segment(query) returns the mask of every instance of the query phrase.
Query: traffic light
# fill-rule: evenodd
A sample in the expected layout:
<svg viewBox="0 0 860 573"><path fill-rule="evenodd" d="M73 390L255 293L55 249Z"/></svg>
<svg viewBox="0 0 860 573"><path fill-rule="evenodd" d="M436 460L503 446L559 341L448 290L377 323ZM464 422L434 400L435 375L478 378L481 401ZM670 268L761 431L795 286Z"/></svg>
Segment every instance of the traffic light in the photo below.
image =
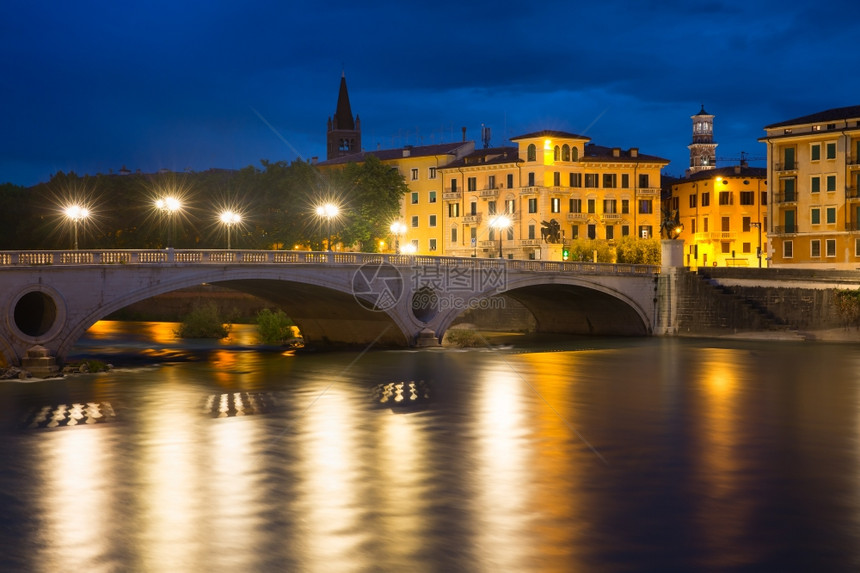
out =
<svg viewBox="0 0 860 573"><path fill-rule="evenodd" d="M563 260L563 261L567 261L569 257L569 250L566 248L564 248L562 252Z"/></svg>

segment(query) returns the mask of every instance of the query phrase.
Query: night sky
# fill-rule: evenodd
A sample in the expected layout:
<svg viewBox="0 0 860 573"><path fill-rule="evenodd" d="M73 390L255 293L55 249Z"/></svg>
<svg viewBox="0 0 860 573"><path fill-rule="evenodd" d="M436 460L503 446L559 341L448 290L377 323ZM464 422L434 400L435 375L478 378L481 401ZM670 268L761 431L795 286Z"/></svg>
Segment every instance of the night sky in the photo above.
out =
<svg viewBox="0 0 860 573"><path fill-rule="evenodd" d="M860 28L860 2L849 0L792 3L784 0L708 1L669 0L511 3L499 2L266 2L97 1L53 2L5 2L0 10L2 140L0 144L0 181L32 186L59 171L90 174L132 170L240 168L267 160L324 159L327 118L334 114L341 72L346 74L353 113L360 116L365 150L461 140L464 125L469 139L479 141L481 124L492 128L492 146L504 145L509 137L544 129L563 130L586 135L599 145L630 147L671 160L664 174L681 176L688 163L692 116L703 106L714 116L718 159L766 155L759 141L765 125L832 108L860 104L857 33Z"/></svg>

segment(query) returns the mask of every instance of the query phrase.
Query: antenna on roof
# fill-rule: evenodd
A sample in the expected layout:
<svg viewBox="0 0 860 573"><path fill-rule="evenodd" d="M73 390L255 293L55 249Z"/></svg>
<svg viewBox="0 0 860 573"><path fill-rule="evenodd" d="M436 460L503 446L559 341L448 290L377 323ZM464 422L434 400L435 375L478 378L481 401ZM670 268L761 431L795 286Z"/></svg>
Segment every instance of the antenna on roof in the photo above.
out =
<svg viewBox="0 0 860 573"><path fill-rule="evenodd" d="M483 148L485 149L489 148L490 141L491 137L491 129L482 124L481 131L481 139L483 143Z"/></svg>

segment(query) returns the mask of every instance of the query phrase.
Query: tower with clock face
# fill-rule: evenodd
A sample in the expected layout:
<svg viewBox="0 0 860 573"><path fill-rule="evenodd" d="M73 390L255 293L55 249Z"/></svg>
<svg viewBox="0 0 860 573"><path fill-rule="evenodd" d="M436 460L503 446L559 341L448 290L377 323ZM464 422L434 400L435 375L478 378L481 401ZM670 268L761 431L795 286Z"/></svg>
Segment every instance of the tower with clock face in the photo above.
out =
<svg viewBox="0 0 860 573"><path fill-rule="evenodd" d="M713 124L714 116L706 112L702 106L701 111L695 115L691 116L692 122L692 143L687 147L690 151L690 165L686 172L687 176L702 171L716 168L716 154L715 152L717 145L713 140Z"/></svg>

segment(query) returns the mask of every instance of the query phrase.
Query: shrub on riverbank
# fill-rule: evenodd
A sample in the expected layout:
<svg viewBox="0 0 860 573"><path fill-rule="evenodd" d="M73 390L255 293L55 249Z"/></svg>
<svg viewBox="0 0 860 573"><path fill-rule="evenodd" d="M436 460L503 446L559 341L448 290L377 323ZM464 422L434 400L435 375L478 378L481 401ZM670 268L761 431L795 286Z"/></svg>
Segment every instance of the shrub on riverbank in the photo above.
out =
<svg viewBox="0 0 860 573"><path fill-rule="evenodd" d="M232 325L220 315L217 305L211 302L197 304L190 313L184 317L176 334L179 338L213 338L218 339L227 337L229 335Z"/></svg>
<svg viewBox="0 0 860 573"><path fill-rule="evenodd" d="M481 337L477 331L463 328L452 328L447 331L445 335L445 341L449 344L463 348L470 347L484 346L486 344L485 340Z"/></svg>
<svg viewBox="0 0 860 573"><path fill-rule="evenodd" d="M274 312L269 309L263 309L256 314L256 322L259 336L262 343L267 344L283 344L295 337L293 329L294 323L283 311L279 309Z"/></svg>

